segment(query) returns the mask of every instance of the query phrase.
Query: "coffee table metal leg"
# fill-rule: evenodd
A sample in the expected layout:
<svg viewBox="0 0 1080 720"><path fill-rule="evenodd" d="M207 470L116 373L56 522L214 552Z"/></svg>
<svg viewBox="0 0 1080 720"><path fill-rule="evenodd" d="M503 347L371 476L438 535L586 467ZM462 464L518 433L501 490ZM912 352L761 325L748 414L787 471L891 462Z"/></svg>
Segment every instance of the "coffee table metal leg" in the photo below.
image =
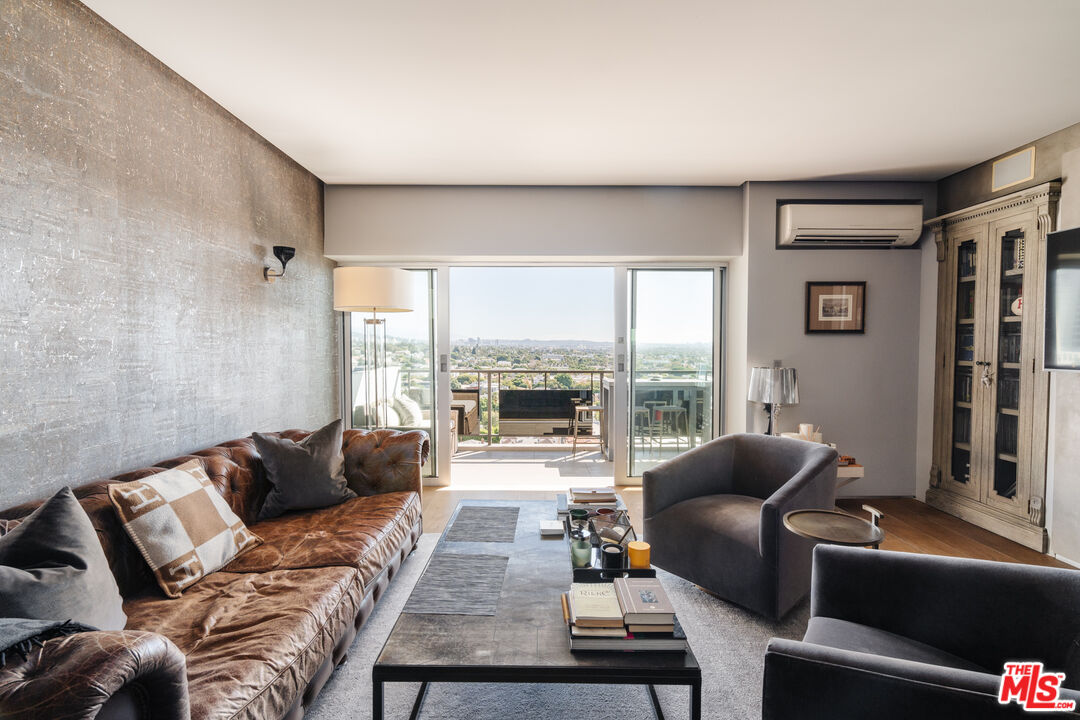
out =
<svg viewBox="0 0 1080 720"><path fill-rule="evenodd" d="M697 680L691 684L690 697L690 716L691 720L700 720L701 716L701 681Z"/></svg>
<svg viewBox="0 0 1080 720"><path fill-rule="evenodd" d="M423 703L425 699L429 684L426 681L421 683L420 687L417 693L410 716L409 720L416 720L419 716Z"/></svg>
<svg viewBox="0 0 1080 720"><path fill-rule="evenodd" d="M647 686L653 710L657 720L664 720L664 716L662 710L654 685L650 684Z"/></svg>
<svg viewBox="0 0 1080 720"><path fill-rule="evenodd" d="M372 702L373 703L372 716L373 720L383 720L384 716L383 697L383 681L373 679Z"/></svg>

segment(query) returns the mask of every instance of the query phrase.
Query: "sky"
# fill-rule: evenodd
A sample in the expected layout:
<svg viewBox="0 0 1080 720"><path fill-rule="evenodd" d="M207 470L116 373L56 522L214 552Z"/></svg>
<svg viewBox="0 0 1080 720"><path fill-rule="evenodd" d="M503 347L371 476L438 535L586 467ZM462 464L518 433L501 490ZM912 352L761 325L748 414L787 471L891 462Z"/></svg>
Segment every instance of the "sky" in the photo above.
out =
<svg viewBox="0 0 1080 720"><path fill-rule="evenodd" d="M614 337L614 269L609 267L454 267L450 269L451 338L570 340L612 341ZM637 341L643 343L675 343L708 342L712 329L712 274L706 271L638 270ZM416 338L427 337L427 272L414 272L414 312L387 315L387 331L390 336Z"/></svg>

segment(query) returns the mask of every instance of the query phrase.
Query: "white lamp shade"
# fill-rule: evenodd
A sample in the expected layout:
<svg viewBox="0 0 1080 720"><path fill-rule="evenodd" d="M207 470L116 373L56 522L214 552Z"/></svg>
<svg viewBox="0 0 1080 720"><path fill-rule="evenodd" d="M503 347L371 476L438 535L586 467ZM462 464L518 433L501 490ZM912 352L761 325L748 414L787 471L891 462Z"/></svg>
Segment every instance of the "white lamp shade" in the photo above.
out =
<svg viewBox="0 0 1080 720"><path fill-rule="evenodd" d="M751 371L748 390L748 401L769 404L794 405L799 403L797 373L794 368L764 367L753 367Z"/></svg>
<svg viewBox="0 0 1080 720"><path fill-rule="evenodd" d="M410 272L396 268L374 267L338 267L333 270L334 298L334 310L345 312L376 312L387 313L412 311L412 278Z"/></svg>

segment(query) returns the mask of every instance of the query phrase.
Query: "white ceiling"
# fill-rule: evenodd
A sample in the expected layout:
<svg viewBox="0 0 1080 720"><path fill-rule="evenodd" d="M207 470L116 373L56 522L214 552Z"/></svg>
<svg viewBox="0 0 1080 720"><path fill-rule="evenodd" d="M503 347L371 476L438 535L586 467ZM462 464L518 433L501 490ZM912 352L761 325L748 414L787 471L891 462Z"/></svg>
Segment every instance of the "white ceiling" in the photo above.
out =
<svg viewBox="0 0 1080 720"><path fill-rule="evenodd" d="M831 178L936 179L1080 120L1080 2L1073 0L514 0L84 0L88 6L327 183L546 184L738 184L744 181Z"/></svg>

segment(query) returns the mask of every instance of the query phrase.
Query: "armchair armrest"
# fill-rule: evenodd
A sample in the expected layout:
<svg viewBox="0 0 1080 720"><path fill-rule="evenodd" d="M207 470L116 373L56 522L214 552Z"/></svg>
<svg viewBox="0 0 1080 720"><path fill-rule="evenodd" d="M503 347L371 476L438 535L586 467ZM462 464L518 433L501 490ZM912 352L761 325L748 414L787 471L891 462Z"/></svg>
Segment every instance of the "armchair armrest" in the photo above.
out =
<svg viewBox="0 0 1080 720"><path fill-rule="evenodd" d="M1080 571L978 560L819 545L814 551L811 614L845 620L892 632L936 647L995 671L1009 659L1040 659L1049 670L1066 672L1065 686L1080 689L1080 595Z"/></svg>
<svg viewBox="0 0 1080 720"><path fill-rule="evenodd" d="M1017 718L1028 716L1017 704L999 705L997 699L1000 677L993 675L938 666L794 641L773 638L766 649L762 706L762 720L798 719L803 720L868 717L878 720L907 720L920 717L946 717L959 720L983 720L987 718ZM1080 697L1080 693L1061 691L1062 700Z"/></svg>
<svg viewBox="0 0 1080 720"><path fill-rule="evenodd" d="M734 455L734 441L728 437L722 437L703 444L649 470L644 471L642 481L643 515L646 519L679 502L701 496L730 492L732 488L732 466Z"/></svg>
<svg viewBox="0 0 1080 720"><path fill-rule="evenodd" d="M47 717L56 720L81 720L108 716L111 705L124 704L134 716L164 720L189 720L189 706L185 657L165 636L143 631L95 631L49 640L23 662L11 661L0 670L0 717L12 720L30 720Z"/></svg>
<svg viewBox="0 0 1080 720"><path fill-rule="evenodd" d="M403 491L421 492L422 480L422 468L428 457L430 445L427 433L421 430L403 431L380 429L376 430L346 430L343 434L344 469L349 488L361 496Z"/></svg>
<svg viewBox="0 0 1080 720"><path fill-rule="evenodd" d="M762 502L759 529L759 545L762 556L776 561L784 531L782 524L784 515L788 512L800 509L833 509L835 504L836 478L835 451L822 445L821 452L815 452L816 457Z"/></svg>

